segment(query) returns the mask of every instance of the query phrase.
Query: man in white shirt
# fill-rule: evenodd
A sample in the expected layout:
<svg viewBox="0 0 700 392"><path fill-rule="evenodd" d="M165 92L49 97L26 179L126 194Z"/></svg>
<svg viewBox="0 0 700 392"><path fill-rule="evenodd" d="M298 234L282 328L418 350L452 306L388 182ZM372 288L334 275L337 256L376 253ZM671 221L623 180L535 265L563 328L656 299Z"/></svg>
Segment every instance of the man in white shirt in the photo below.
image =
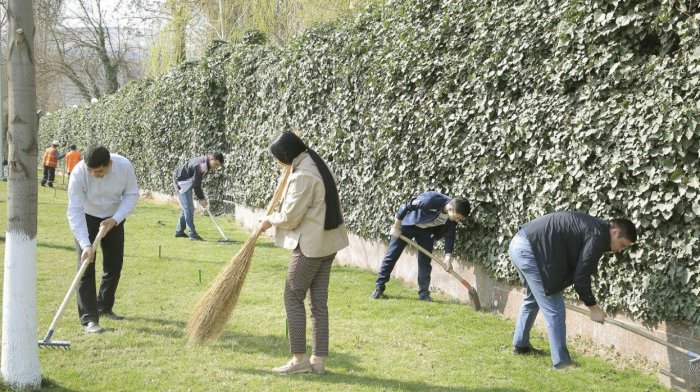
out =
<svg viewBox="0 0 700 392"><path fill-rule="evenodd" d="M133 166L128 159L116 154L112 154L103 146L94 145L87 148L83 155L83 160L77 164L71 174L68 187L69 200L67 214L71 230L74 236L78 255L78 266L94 258L95 252L91 245L101 227L106 229L107 233L101 241L103 257L103 272L99 291L96 295L95 267L93 263L88 267L78 286L78 307L80 319L86 333L98 333L103 331L98 321L100 314L117 321L124 318L112 311L123 262L124 248L124 220L133 210L139 198L139 191Z"/></svg>

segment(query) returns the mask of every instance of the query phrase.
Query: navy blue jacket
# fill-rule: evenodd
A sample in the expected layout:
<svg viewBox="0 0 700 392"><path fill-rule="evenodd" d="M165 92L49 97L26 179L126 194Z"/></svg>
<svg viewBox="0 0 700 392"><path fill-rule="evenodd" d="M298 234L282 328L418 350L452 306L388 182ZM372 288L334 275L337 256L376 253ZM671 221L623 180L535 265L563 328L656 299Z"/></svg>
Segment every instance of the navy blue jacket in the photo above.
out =
<svg viewBox="0 0 700 392"><path fill-rule="evenodd" d="M191 159L187 162L175 169L173 173L173 179L175 188L179 191L184 188L183 192L188 190L193 189L195 195L198 200L206 199L202 189L202 183L203 177L207 175L210 169L210 168L207 156L203 156Z"/></svg>
<svg viewBox="0 0 700 392"><path fill-rule="evenodd" d="M434 191L428 191L417 196L403 203L398 210L396 214L396 219L400 220L402 226L414 226L418 224L425 224L431 222L437 218L447 204L452 200L450 197ZM438 239L444 236L445 240L445 253L452 253L456 236L456 232L457 222L448 219L446 223L442 225L429 228L429 230L433 230L434 238Z"/></svg>
<svg viewBox="0 0 700 392"><path fill-rule="evenodd" d="M588 306L596 305L596 300L591 289L591 276L597 272L598 264L604 252L610 251L610 226L608 222L583 213L566 211L548 214L527 223L520 228L526 233L539 269L546 295L550 295L560 292L572 283L580 299Z"/></svg>

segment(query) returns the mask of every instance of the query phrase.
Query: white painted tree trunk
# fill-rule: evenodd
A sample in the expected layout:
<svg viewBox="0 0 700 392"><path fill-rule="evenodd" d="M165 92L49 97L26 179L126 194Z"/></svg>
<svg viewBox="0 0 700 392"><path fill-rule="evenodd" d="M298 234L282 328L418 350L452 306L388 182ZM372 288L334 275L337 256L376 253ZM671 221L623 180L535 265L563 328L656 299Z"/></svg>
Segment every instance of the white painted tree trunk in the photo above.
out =
<svg viewBox="0 0 700 392"><path fill-rule="evenodd" d="M38 389L41 382L41 375L38 354L36 314L36 237L31 239L25 234L15 231L6 233L5 244L5 260L3 290L2 347L2 376L5 383L15 388L22 389Z"/></svg>
<svg viewBox="0 0 700 392"><path fill-rule="evenodd" d="M34 28L32 0L10 0L7 5L8 25L9 122L9 168L3 294L1 373L3 382L14 389L23 390L38 390L42 384L38 353L36 313L37 177L37 160L38 156L37 135L38 121L36 107L36 87L34 61Z"/></svg>

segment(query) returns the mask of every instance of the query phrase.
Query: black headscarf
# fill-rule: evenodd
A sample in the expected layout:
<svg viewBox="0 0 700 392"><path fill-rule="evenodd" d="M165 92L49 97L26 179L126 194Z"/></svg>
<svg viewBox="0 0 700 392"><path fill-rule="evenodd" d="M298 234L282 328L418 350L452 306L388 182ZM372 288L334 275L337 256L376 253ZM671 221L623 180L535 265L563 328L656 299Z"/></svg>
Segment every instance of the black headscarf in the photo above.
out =
<svg viewBox="0 0 700 392"><path fill-rule="evenodd" d="M272 154L281 162L287 165L291 165L293 160L303 152L307 152L316 165L322 178L325 190L326 216L325 214L324 230L330 230L335 229L343 223L342 213L340 209L339 195L335 181L328 167L323 159L314 151L308 148L302 140L297 135L292 132L284 131L272 140L269 147Z"/></svg>

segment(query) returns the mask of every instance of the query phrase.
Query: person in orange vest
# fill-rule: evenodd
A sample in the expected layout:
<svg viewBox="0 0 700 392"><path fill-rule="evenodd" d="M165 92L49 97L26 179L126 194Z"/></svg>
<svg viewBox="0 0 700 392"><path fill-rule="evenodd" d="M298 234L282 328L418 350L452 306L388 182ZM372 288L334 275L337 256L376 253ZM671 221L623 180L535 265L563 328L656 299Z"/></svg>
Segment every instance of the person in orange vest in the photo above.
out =
<svg viewBox="0 0 700 392"><path fill-rule="evenodd" d="M55 139L52 143L51 147L47 148L43 156L43 169L44 167L43 177L41 182L41 186L46 186L47 182L49 187L53 187L53 183L55 176L55 171L57 166L58 160L62 159L65 156L59 152L57 148L60 143Z"/></svg>
<svg viewBox="0 0 700 392"><path fill-rule="evenodd" d="M70 175L73 169L78 163L81 159L81 152L77 151L77 147L74 143L70 147L71 151L67 153L65 158L66 160L66 165L68 177L70 180Z"/></svg>

